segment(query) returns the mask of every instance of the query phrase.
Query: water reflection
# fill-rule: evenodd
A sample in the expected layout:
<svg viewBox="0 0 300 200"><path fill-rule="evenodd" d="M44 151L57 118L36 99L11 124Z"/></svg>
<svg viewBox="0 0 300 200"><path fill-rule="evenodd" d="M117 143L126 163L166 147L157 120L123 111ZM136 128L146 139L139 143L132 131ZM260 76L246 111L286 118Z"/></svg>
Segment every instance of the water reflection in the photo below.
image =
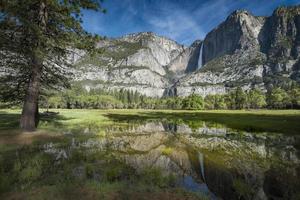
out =
<svg viewBox="0 0 300 200"><path fill-rule="evenodd" d="M66 158L72 154L72 150L82 148L88 151L109 151L114 153L118 158L134 168L138 172L146 168L159 168L163 174L172 174L178 177L182 186L192 191L197 191L208 194L213 199L219 198L226 199L299 199L300 178L299 142L299 136L288 136L277 133L254 133L231 129L221 124L202 122L196 127L189 124L151 120L140 123L127 122L125 126L111 126L96 130L90 127L81 132L92 136L83 140L71 135L68 137L72 138L68 147L63 148L56 144L51 143L44 146L44 151L55 155L58 161ZM104 133L100 136L95 137L92 133L100 133Z"/></svg>

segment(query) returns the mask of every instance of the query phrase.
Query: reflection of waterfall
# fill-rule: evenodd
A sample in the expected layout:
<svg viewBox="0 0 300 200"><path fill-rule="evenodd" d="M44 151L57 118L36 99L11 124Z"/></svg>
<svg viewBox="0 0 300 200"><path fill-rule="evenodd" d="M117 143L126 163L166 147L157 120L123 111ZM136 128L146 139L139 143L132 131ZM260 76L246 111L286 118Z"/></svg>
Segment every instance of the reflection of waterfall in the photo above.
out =
<svg viewBox="0 0 300 200"><path fill-rule="evenodd" d="M199 153L199 157L200 167L202 177L204 181L205 182L206 182L204 172L204 162L203 155L200 151Z"/></svg>
<svg viewBox="0 0 300 200"><path fill-rule="evenodd" d="M196 69L200 69L202 66L203 62L202 61L203 47L204 43L203 45L204 42L202 42L200 49L198 61L198 68Z"/></svg>

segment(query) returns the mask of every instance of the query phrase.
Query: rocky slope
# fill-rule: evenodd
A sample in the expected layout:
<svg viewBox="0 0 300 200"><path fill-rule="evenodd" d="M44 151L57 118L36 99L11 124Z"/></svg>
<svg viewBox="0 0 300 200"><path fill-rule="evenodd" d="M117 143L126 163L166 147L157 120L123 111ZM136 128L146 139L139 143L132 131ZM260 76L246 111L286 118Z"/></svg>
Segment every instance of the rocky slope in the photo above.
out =
<svg viewBox="0 0 300 200"><path fill-rule="evenodd" d="M102 54L91 56L85 55L75 61L76 68L74 72L75 76L74 80L82 82L87 89L92 88L121 89L123 88L137 91L148 96L156 97L160 97L164 95L165 91L172 83L172 79L175 78L175 74L182 75L186 70L192 54L195 54L193 60L200 55L195 51L200 51L196 44L190 47L186 47L164 37L158 36L150 32L132 34L116 39L105 39L98 43L98 47L103 49Z"/></svg>
<svg viewBox="0 0 300 200"><path fill-rule="evenodd" d="M204 40L203 61L204 66L199 70L179 80L176 84L176 91L178 95L185 96L193 92L201 95L226 93L233 88L240 86L246 90L253 87L257 87L264 89L272 85L281 85L288 84L292 81L299 82L300 78L299 70L300 68L300 56L299 52L300 36L300 6L284 7L276 9L270 17L257 17L246 11L235 11L222 23L208 34Z"/></svg>
<svg viewBox="0 0 300 200"><path fill-rule="evenodd" d="M270 17L257 17L244 10L239 10L232 13L223 23L207 34L203 41L195 41L190 47L186 47L164 37L158 36L150 32L132 34L116 39L105 39L99 43L97 47L105 49L102 54L91 56L85 55L80 58L76 59L75 80L80 81L88 89L92 87L111 89L130 89L152 97L160 97L166 95L186 96L194 92L203 96L210 94L220 94L225 93L238 86L242 87L246 90L253 87L264 89L275 84L288 84L292 81L300 81L300 6L284 7L276 9Z"/></svg>

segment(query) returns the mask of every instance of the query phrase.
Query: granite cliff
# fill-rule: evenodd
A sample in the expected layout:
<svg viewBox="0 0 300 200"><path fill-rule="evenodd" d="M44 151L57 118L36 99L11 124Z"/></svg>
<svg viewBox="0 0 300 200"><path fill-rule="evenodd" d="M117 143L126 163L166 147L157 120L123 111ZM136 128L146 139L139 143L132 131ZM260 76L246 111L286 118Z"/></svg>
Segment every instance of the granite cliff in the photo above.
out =
<svg viewBox="0 0 300 200"><path fill-rule="evenodd" d="M276 9L270 17L255 16L245 10L238 10L229 15L225 21L207 34L203 41L196 40L191 46L187 47L165 37L159 36L151 32L136 33L113 39L104 39L96 45L104 51L100 54L92 56L83 54L74 60L76 67L74 71L74 81L80 81L87 90L91 88L104 88L109 90L122 88L137 91L150 97L175 96L185 96L194 93L204 96L210 94L220 94L225 93L239 86L246 90L255 87L265 90L270 86L288 84L294 81L300 82L300 6L282 7Z"/></svg>
<svg viewBox="0 0 300 200"><path fill-rule="evenodd" d="M148 96L156 97L160 97L164 95L166 89L170 87L175 79L183 75L188 68L194 67L194 64L189 64L193 58L197 60L199 55L197 43L190 47L186 47L177 43L174 41L164 37L158 36L150 32L144 32L129 35L115 39L105 39L98 43L98 47L103 49L102 53L92 56L84 55L74 60L76 67L74 71L75 76L74 81L81 81L86 89L92 88L118 89L127 89L137 91Z"/></svg>

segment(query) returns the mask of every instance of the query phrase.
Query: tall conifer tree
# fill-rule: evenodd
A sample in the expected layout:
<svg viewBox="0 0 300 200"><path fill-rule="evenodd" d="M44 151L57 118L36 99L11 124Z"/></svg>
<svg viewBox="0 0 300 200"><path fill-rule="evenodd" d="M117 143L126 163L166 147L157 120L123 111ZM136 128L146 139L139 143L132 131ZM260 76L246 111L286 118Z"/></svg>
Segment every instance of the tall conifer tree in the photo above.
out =
<svg viewBox="0 0 300 200"><path fill-rule="evenodd" d="M102 0L0 0L0 60L1 71L6 75L1 78L7 85L1 84L1 98L19 100L23 102L22 117L21 115L20 125L23 130L32 131L36 129L38 116L38 102L42 87L53 87L56 83L67 84L66 78L71 61L71 56L74 50L93 50L96 38L84 31L81 25L82 21L82 9L100 11L104 11L101 6Z"/></svg>

